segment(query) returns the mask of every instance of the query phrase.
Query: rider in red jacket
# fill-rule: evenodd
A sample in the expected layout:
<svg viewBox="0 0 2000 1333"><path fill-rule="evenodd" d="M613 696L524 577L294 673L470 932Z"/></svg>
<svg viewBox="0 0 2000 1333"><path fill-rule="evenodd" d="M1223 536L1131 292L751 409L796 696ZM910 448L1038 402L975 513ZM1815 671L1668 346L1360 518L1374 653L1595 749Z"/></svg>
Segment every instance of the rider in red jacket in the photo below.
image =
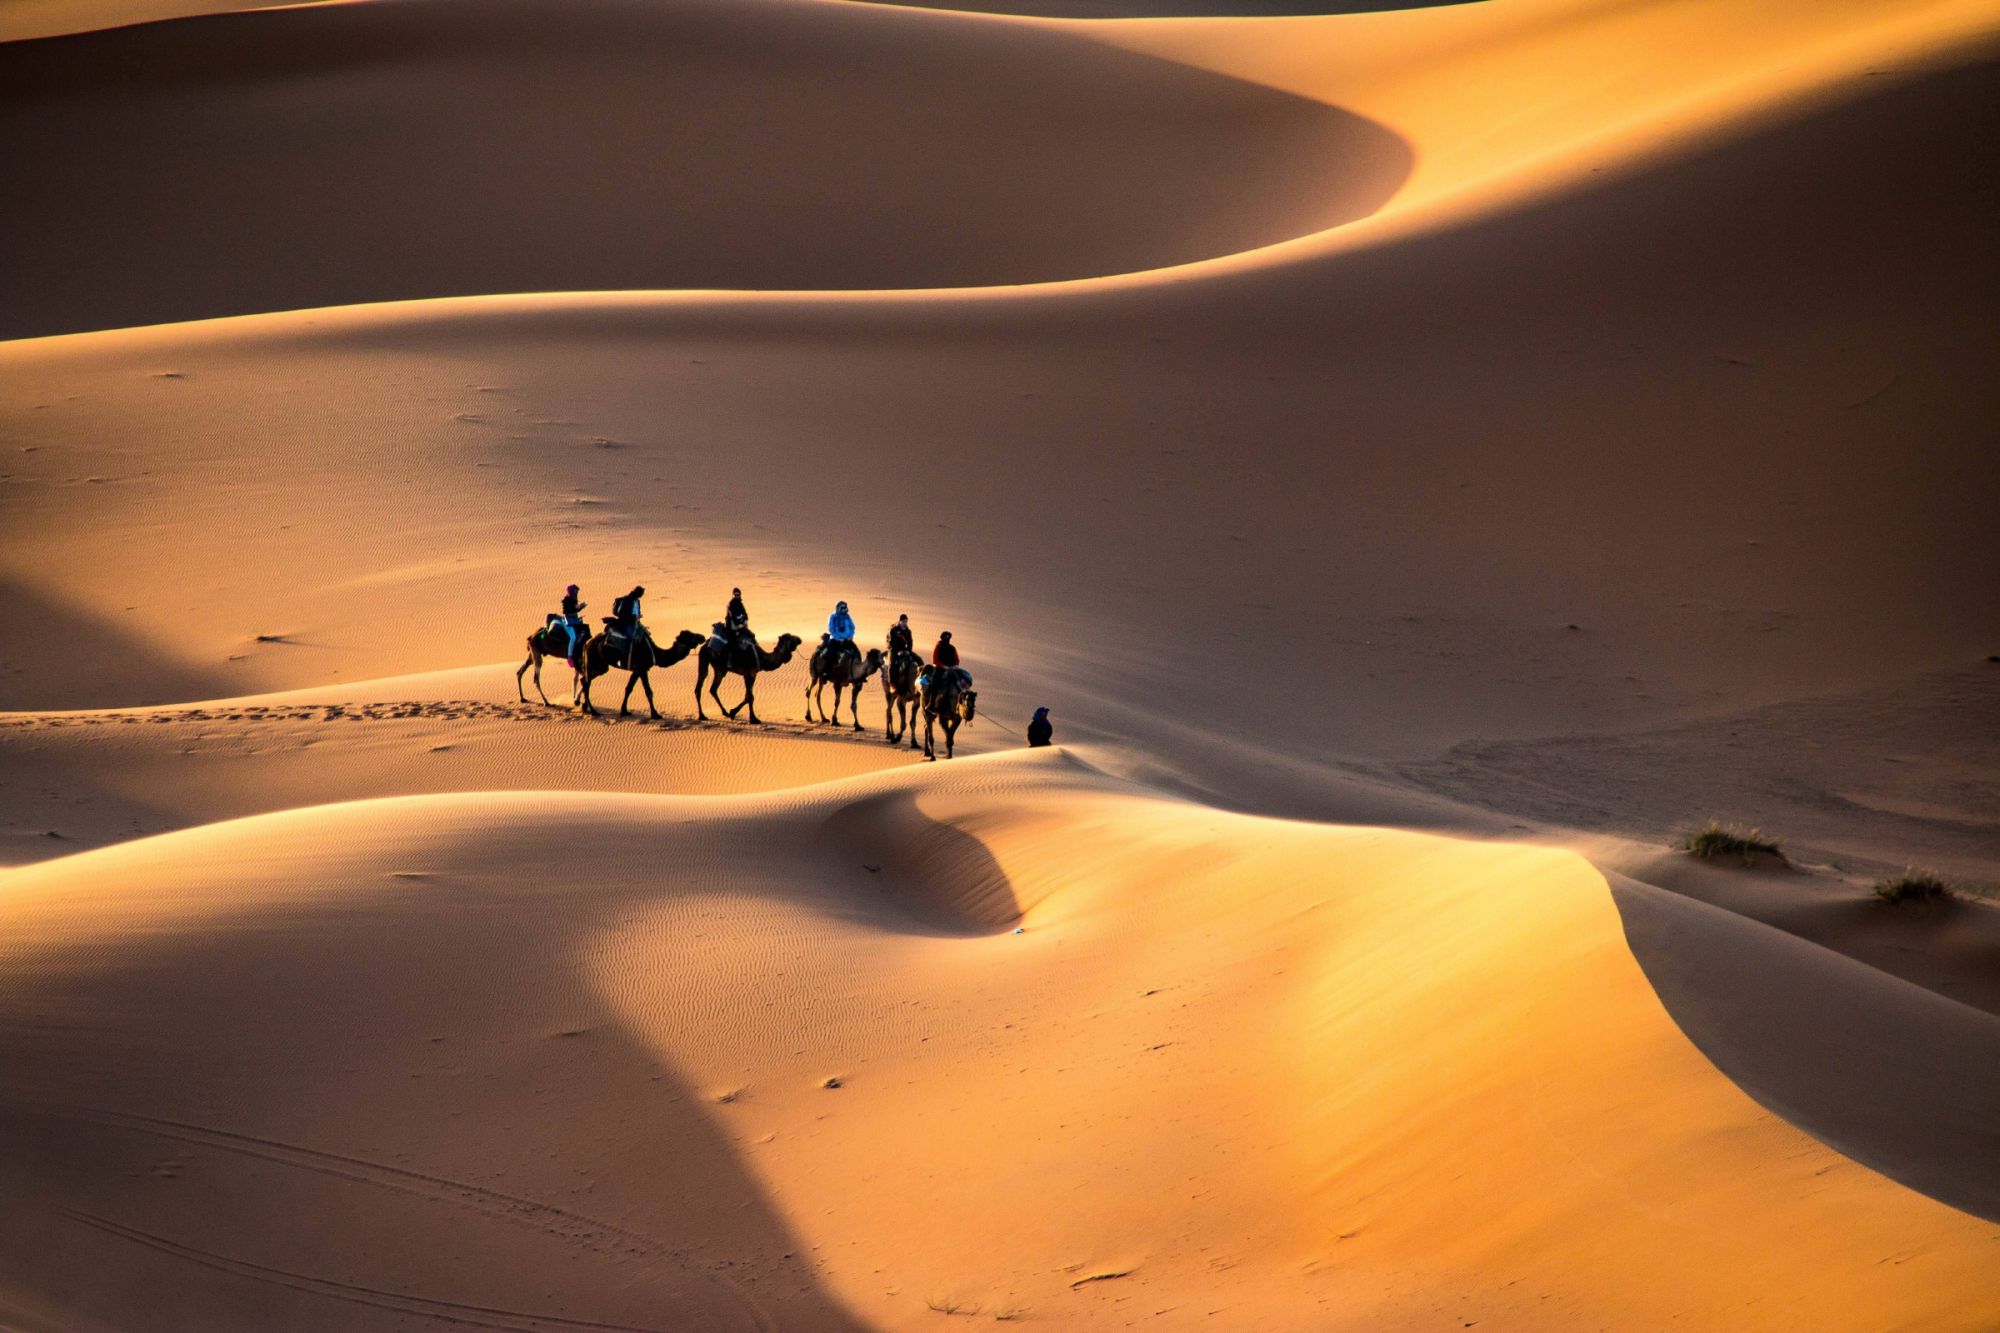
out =
<svg viewBox="0 0 2000 1333"><path fill-rule="evenodd" d="M941 633L933 652L931 661L934 666L957 668L960 664L960 657L958 651L951 641L952 636L949 630Z"/></svg>

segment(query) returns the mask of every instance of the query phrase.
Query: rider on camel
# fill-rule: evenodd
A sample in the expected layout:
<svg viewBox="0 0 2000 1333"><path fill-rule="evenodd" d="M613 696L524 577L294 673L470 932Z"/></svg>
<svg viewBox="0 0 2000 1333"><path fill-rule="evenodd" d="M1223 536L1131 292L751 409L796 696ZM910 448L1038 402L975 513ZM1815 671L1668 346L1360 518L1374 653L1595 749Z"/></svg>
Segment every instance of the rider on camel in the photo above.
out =
<svg viewBox="0 0 2000 1333"><path fill-rule="evenodd" d="M571 584L567 588L561 603L562 625L568 635L569 648L566 655L570 665L575 668L578 649L587 635L580 614L588 605L579 599L579 585Z"/></svg>
<svg viewBox="0 0 2000 1333"><path fill-rule="evenodd" d="M632 657L632 651L645 631L641 621L641 600L645 593L644 587L636 585L629 593L614 600L612 617L609 622L612 628L625 636L625 658L628 668Z"/></svg>
<svg viewBox="0 0 2000 1333"><path fill-rule="evenodd" d="M856 635L856 625L849 611L848 603L843 600L838 602L828 621L828 640L835 643L845 642L851 644Z"/></svg>
<svg viewBox="0 0 2000 1333"><path fill-rule="evenodd" d="M888 632L887 639L889 654L892 661L899 652L914 652L913 632L909 625L907 614L902 614Z"/></svg>
<svg viewBox="0 0 2000 1333"><path fill-rule="evenodd" d="M930 665L921 672L919 678L919 687L927 697L944 670L956 673L962 685L970 685L970 676L960 667L960 657L949 630L941 633L932 653Z"/></svg>

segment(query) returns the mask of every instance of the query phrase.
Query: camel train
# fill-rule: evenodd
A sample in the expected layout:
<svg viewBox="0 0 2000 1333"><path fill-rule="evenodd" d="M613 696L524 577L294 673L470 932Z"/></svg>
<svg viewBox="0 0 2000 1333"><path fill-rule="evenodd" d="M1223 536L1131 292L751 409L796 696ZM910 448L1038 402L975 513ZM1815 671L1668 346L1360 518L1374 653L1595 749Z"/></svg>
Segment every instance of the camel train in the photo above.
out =
<svg viewBox="0 0 2000 1333"><path fill-rule="evenodd" d="M563 609L527 637L528 656L516 671L517 697L526 703L524 680L529 674L543 705L553 706L542 686L544 660L566 661L573 669L571 706L590 716L600 715L591 695L593 682L615 669L628 673L618 715L628 716L634 686L643 689L650 718L660 720L650 676L694 655L697 663L695 698L698 720L709 721L702 699L704 688L723 718L733 720L744 713L751 724L763 724L754 707L757 677L786 667L805 642L798 634L780 634L773 649L766 649L749 630L739 591L709 636L683 628L665 648L657 644L638 616L643 587L617 600L599 632L591 633L580 621L581 606L572 587ZM817 648L809 656L805 720L838 727L843 694L847 697L852 730L861 733L860 700L866 682L880 674L885 708L885 739L894 746L907 735L909 748L934 761L936 732L942 731L946 758L953 757L958 727L975 720L977 695L946 632L928 666L915 650L906 615L890 631L888 649L861 650L853 641L853 625L842 602ZM735 706L724 706L719 692L725 676L742 677L744 696ZM832 713L826 710L824 693L832 688ZM922 745L916 737L919 715L924 723Z"/></svg>

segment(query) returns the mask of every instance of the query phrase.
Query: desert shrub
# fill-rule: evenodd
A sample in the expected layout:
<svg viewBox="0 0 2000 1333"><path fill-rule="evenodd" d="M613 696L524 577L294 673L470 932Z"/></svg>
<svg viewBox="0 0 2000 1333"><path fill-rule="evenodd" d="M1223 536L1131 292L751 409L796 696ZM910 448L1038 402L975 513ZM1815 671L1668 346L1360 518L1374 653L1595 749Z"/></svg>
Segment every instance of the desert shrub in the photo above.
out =
<svg viewBox="0 0 2000 1333"><path fill-rule="evenodd" d="M1900 875L1875 883L1874 888L1875 895L1887 904L1896 905L1915 902L1936 902L1955 896L1953 886L1933 871L1910 869Z"/></svg>
<svg viewBox="0 0 2000 1333"><path fill-rule="evenodd" d="M1689 835L1683 842L1683 848L1697 858L1710 859L1726 856L1740 857L1746 865L1754 864L1756 857L1764 855L1783 860L1783 854L1778 844L1763 837L1760 830L1754 828L1742 833L1712 819L1707 826Z"/></svg>

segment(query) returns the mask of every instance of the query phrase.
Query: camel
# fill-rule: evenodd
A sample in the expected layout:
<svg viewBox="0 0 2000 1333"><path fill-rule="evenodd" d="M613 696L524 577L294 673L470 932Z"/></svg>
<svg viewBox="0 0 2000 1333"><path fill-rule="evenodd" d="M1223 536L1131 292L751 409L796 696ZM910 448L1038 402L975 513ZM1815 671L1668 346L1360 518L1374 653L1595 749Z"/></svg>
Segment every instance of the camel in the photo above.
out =
<svg viewBox="0 0 2000 1333"><path fill-rule="evenodd" d="M961 724L971 722L975 717L976 691L966 687L965 678L955 669L937 669L932 688L923 696L923 713L925 726L924 749L926 759L934 762L933 723L941 721L944 729L948 759L953 757L955 734Z"/></svg>
<svg viewBox="0 0 2000 1333"><path fill-rule="evenodd" d="M567 632L558 635L553 627L545 626L530 635L527 640L529 657L516 672L517 691L520 701L525 702L522 680L529 667L533 667L533 682L543 703L552 706L543 691L540 678L544 658L567 659L569 641ZM579 682L573 679L572 704L576 703L580 690ZM586 632L579 642L579 649L588 637Z"/></svg>
<svg viewBox="0 0 2000 1333"><path fill-rule="evenodd" d="M844 646L849 650L835 655L828 652L829 645L823 645L809 660L809 681L806 688L807 720L812 722L815 705L820 710L820 721L838 725L838 714L843 690L850 691L853 730L863 731L858 712L859 695L866 680L883 667L884 650L871 647L864 656L851 643ZM827 684L833 685L835 700L831 719L826 716L822 693Z"/></svg>
<svg viewBox="0 0 2000 1333"><path fill-rule="evenodd" d="M916 724L921 711L921 697L918 682L922 667L921 660L914 651L899 649L883 672L882 678L885 697L885 725L887 742L894 745L902 738L907 727L910 749L919 749Z"/></svg>
<svg viewBox="0 0 2000 1333"><path fill-rule="evenodd" d="M656 706L649 676L651 669L672 667L705 642L704 636L686 629L679 632L671 645L663 650L646 634L634 645L629 666L624 666L630 673L621 703L620 716L626 716L634 683L643 686L650 716L654 721L662 718ZM580 669L578 673L581 707L584 714L597 715L590 693L591 682L621 664L616 659L604 632L591 637L579 654Z"/></svg>
<svg viewBox="0 0 2000 1333"><path fill-rule="evenodd" d="M703 641L700 649L695 695L699 719L707 721L701 699L703 683L708 683L710 694L725 717L732 719L747 707L750 723L762 725L754 709L754 689L757 674L779 669L789 662L803 641L799 636L787 633L778 637L776 651L767 651L751 637L719 644L712 639ZM724 676L732 673L744 676L746 684L745 699L733 708L722 708L718 690Z"/></svg>

